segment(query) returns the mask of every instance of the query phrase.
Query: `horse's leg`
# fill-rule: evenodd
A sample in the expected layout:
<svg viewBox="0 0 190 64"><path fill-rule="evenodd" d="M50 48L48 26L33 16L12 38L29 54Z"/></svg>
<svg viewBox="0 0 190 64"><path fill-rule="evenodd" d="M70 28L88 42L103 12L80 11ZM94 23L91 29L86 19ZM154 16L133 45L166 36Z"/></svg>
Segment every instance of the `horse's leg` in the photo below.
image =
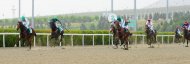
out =
<svg viewBox="0 0 190 64"><path fill-rule="evenodd" d="M55 45L57 45L59 41L59 40L56 36L55 41L53 45L55 48Z"/></svg>
<svg viewBox="0 0 190 64"><path fill-rule="evenodd" d="M61 40L60 40L63 45L67 45L66 44L64 41L64 37L63 33L64 35L64 31L61 35Z"/></svg>
<svg viewBox="0 0 190 64"><path fill-rule="evenodd" d="M154 38L154 42L157 43L157 39L156 41L157 38L155 33Z"/></svg>
<svg viewBox="0 0 190 64"><path fill-rule="evenodd" d="M21 42L21 46L25 47L26 45L26 39L22 39Z"/></svg>
<svg viewBox="0 0 190 64"><path fill-rule="evenodd" d="M28 37L26 39L27 42L29 47L29 50L31 50L31 36L29 34Z"/></svg>
<svg viewBox="0 0 190 64"><path fill-rule="evenodd" d="M120 38L121 41L120 46L123 45L124 41L123 37L121 40Z"/></svg>
<svg viewBox="0 0 190 64"><path fill-rule="evenodd" d="M129 46L128 42L129 42L127 38L126 45L127 51L128 49L128 44Z"/></svg>
<svg viewBox="0 0 190 64"><path fill-rule="evenodd" d="M19 42L21 39L21 37L19 37L16 42L15 45L16 47L18 43L18 47L19 46Z"/></svg>
<svg viewBox="0 0 190 64"><path fill-rule="evenodd" d="M177 43L181 42L180 41L180 38L178 36L177 41L178 39Z"/></svg>
<svg viewBox="0 0 190 64"><path fill-rule="evenodd" d="M151 49L152 46L152 39L151 37L149 41L150 47Z"/></svg>
<svg viewBox="0 0 190 64"><path fill-rule="evenodd" d="M53 41L52 43L53 37L52 33L50 36L50 47L54 46L53 45Z"/></svg>
<svg viewBox="0 0 190 64"><path fill-rule="evenodd" d="M129 43L128 38L126 38L125 41L125 47L126 45L125 50L128 50L128 41Z"/></svg>
<svg viewBox="0 0 190 64"><path fill-rule="evenodd" d="M175 43L178 43L178 39L179 40L177 36L175 36Z"/></svg>
<svg viewBox="0 0 190 64"><path fill-rule="evenodd" d="M117 37L114 37L114 43L116 47L117 49L118 47L118 45L119 41Z"/></svg>
<svg viewBox="0 0 190 64"><path fill-rule="evenodd" d="M188 41L187 43L187 48L188 46Z"/></svg>
<svg viewBox="0 0 190 64"><path fill-rule="evenodd" d="M125 42L124 39L120 39L121 43L122 46L123 44L124 47L125 50L125 43L124 46L123 43Z"/></svg>
<svg viewBox="0 0 190 64"><path fill-rule="evenodd" d="M31 40L30 38L28 44L29 42L29 48L31 51Z"/></svg>
<svg viewBox="0 0 190 64"><path fill-rule="evenodd" d="M188 47L188 38L187 41L187 45L184 47Z"/></svg>
<svg viewBox="0 0 190 64"><path fill-rule="evenodd" d="M149 46L149 39L147 34L146 41L147 39L147 43Z"/></svg>
<svg viewBox="0 0 190 64"><path fill-rule="evenodd" d="M62 31L61 34L61 42L64 37L63 33L64 35L64 31Z"/></svg>
<svg viewBox="0 0 190 64"><path fill-rule="evenodd" d="M61 45L63 42L64 35L62 34L64 33L62 30L61 35L61 40L60 38Z"/></svg>

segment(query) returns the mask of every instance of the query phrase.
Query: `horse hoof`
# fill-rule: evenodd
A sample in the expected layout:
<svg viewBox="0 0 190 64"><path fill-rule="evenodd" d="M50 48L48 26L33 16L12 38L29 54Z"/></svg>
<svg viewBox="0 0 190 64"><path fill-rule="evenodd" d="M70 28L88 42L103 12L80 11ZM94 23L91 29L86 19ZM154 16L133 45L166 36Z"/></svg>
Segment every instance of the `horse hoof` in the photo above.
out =
<svg viewBox="0 0 190 64"><path fill-rule="evenodd" d="M147 47L150 48L154 48L154 46L149 46L151 47Z"/></svg>
<svg viewBox="0 0 190 64"><path fill-rule="evenodd" d="M113 49L118 49L115 47L113 47Z"/></svg>
<svg viewBox="0 0 190 64"><path fill-rule="evenodd" d="M128 48L124 48L124 50L128 50Z"/></svg>
<svg viewBox="0 0 190 64"><path fill-rule="evenodd" d="M119 47L113 47L113 49L117 49Z"/></svg>
<svg viewBox="0 0 190 64"><path fill-rule="evenodd" d="M190 46L186 46L184 47L188 47Z"/></svg>
<svg viewBox="0 0 190 64"><path fill-rule="evenodd" d="M30 51L32 49L27 49L27 51Z"/></svg>

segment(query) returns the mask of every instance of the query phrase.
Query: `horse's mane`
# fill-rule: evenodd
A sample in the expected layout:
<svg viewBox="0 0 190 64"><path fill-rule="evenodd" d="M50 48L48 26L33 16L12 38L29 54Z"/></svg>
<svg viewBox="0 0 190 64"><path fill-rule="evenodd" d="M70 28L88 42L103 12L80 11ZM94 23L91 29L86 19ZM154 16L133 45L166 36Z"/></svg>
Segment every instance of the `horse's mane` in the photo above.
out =
<svg viewBox="0 0 190 64"><path fill-rule="evenodd" d="M26 28L21 21L18 21L18 24L21 26L19 27L21 31L27 30L26 29Z"/></svg>

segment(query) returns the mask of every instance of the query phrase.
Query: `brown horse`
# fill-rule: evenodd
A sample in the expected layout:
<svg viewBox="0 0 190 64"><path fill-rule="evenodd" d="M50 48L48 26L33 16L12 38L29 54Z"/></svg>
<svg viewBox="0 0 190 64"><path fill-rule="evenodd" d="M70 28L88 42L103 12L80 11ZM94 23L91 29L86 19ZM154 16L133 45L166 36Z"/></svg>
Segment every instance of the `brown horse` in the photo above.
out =
<svg viewBox="0 0 190 64"><path fill-rule="evenodd" d="M128 48L129 36L133 35L128 31L128 32L123 31L126 30L120 26L118 21L115 21L114 23L114 27L112 24L111 28L112 26L112 30L111 31L113 32L114 44L116 47L117 48L118 48L119 40L121 41L121 45L124 44L124 49L127 50L128 50Z"/></svg>
<svg viewBox="0 0 190 64"><path fill-rule="evenodd" d="M18 21L17 26L17 32L20 28L20 38L17 40L20 41L22 39L26 41L27 43L28 41L29 49L31 49L32 41L34 37L35 35L36 37L36 31L35 33L34 29L32 29L32 33L31 34L28 32L26 27L25 27L21 21ZM18 43L18 42L17 41L17 43Z"/></svg>
<svg viewBox="0 0 190 64"><path fill-rule="evenodd" d="M182 40L182 36L178 33L178 29L176 29L175 32L175 42L178 43Z"/></svg>
<svg viewBox="0 0 190 64"><path fill-rule="evenodd" d="M187 45L184 47L188 47L188 42L190 39L190 32L186 29L188 28L183 28L183 33L184 31L183 35L184 33L184 39L187 40Z"/></svg>
<svg viewBox="0 0 190 64"><path fill-rule="evenodd" d="M62 42L64 37L63 34L64 34L64 30L60 30L63 28L61 27L56 27L56 25L54 23L50 22L51 32L50 40L55 39L55 42L52 44L55 48L55 44L59 44L59 42ZM61 37L59 41L59 39L60 35ZM60 28L60 29L59 30L59 28Z"/></svg>
<svg viewBox="0 0 190 64"><path fill-rule="evenodd" d="M152 43L156 42L156 37L157 33L155 29L154 32L146 25L145 34L146 32L147 38L147 44L151 46L149 47L153 47L152 44Z"/></svg>

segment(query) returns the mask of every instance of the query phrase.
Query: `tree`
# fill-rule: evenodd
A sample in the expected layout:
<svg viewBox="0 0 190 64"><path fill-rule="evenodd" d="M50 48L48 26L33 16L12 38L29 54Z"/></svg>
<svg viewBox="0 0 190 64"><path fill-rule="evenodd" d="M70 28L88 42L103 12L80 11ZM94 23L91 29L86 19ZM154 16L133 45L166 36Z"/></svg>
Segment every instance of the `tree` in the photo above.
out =
<svg viewBox="0 0 190 64"><path fill-rule="evenodd" d="M86 30L87 29L85 25L85 24L82 23L80 27L80 30Z"/></svg>
<svg viewBox="0 0 190 64"><path fill-rule="evenodd" d="M95 30L96 28L94 23L90 25L90 30Z"/></svg>
<svg viewBox="0 0 190 64"><path fill-rule="evenodd" d="M97 29L100 30L108 30L110 26L107 19L103 17L100 17L100 21L98 22Z"/></svg>

